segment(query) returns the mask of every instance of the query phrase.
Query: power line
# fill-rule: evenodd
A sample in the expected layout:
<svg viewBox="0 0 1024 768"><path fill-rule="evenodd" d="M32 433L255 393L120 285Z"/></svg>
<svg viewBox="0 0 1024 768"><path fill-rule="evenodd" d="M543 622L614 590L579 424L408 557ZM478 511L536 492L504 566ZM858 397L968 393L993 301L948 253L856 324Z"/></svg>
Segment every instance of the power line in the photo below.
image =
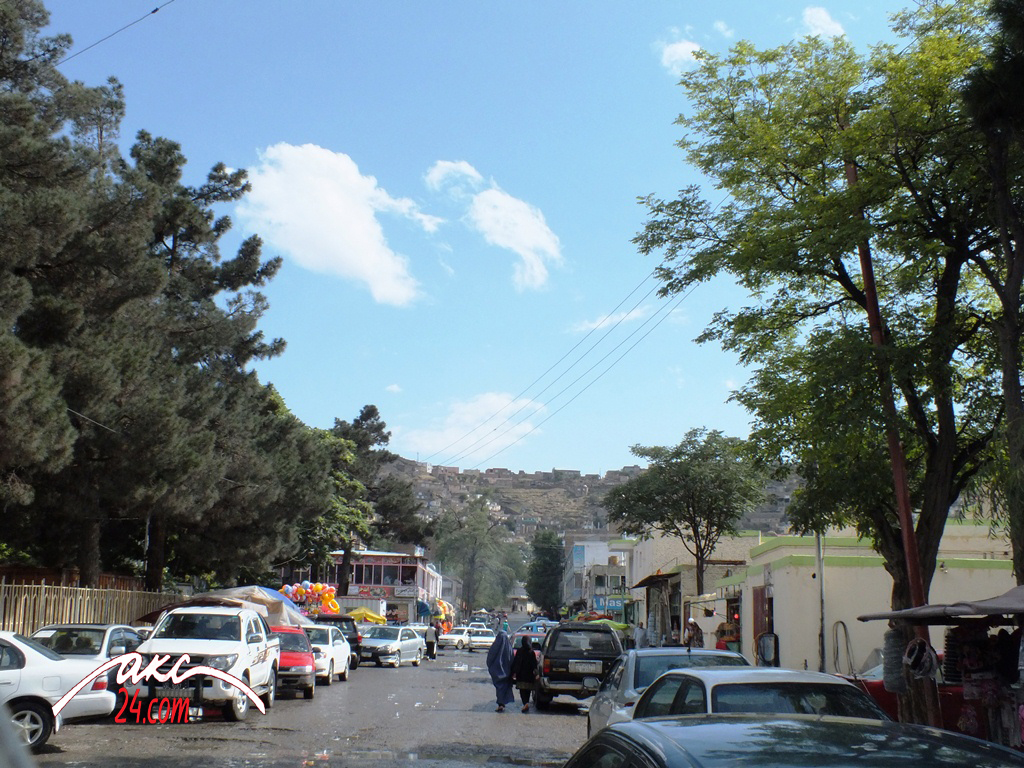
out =
<svg viewBox="0 0 1024 768"><path fill-rule="evenodd" d="M656 274L653 270L636 286L608 313L603 317L601 322L593 327L574 345L539 376L506 404L461 436L424 459L427 462L461 442L495 418L524 395L567 358L594 333L604 326L604 321L613 316L618 309L649 280ZM628 314L619 319L608 328L598 343L622 323ZM572 368L577 363L573 364L542 391L538 395L542 393ZM516 413L512 414L494 429L498 429L522 410L521 407ZM656 289L653 289L630 310L631 312ZM587 355L596 345L582 354L580 360ZM459 452L458 457L465 453L464 449ZM479 438L473 445L474 446L483 438ZM451 464L454 460L445 463Z"/></svg>
<svg viewBox="0 0 1024 768"><path fill-rule="evenodd" d="M478 468L522 440L556 415L602 378L613 368L633 349L661 324L696 288L695 284L690 290L683 294L671 305L666 305L670 309L664 313L651 328L631 345L605 369L565 403L515 440L476 464L472 468ZM595 368L616 350L637 333L649 322L658 316L657 312L642 325L610 351L589 369L556 395L552 401L562 394Z"/></svg>
<svg viewBox="0 0 1024 768"><path fill-rule="evenodd" d="M54 66L58 66L88 51L133 26L150 17L176 0L167 0L163 4L156 7L145 15L133 21L118 29L99 40L80 50L75 53L65 57L58 61Z"/></svg>

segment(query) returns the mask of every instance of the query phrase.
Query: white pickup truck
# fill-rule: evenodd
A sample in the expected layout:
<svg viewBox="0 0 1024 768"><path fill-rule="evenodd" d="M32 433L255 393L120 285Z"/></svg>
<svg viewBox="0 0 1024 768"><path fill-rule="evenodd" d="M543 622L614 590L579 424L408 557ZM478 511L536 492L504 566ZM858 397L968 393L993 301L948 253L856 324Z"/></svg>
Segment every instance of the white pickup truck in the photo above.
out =
<svg viewBox="0 0 1024 768"><path fill-rule="evenodd" d="M280 662L279 639L272 633L264 617L254 608L219 606L188 606L173 609L164 614L148 638L137 649L147 664L154 655L170 656L159 668L160 673L168 673L183 654L189 654L189 662L179 665L179 673L201 664L227 672L244 682L257 693L267 709L272 706L276 695L277 675ZM228 721L244 720L250 704L248 696L236 686L209 676L195 676L175 685L170 681L144 680L135 685L127 680L125 687L129 700L137 693L139 699L188 698L191 707L202 709L205 705L221 710Z"/></svg>

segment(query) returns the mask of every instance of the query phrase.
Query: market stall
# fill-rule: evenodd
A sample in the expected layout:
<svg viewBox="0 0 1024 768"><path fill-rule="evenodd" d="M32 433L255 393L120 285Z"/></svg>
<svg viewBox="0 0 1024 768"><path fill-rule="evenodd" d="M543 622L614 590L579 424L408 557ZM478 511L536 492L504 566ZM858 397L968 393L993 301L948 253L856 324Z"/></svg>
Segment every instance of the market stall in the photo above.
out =
<svg viewBox="0 0 1024 768"><path fill-rule="evenodd" d="M858 617L860 621L883 620L945 627L942 656L916 641L905 648L887 642L883 667L886 671L884 690L890 694L899 692L903 666L919 677L934 677L938 680L943 724L948 728L1021 749L1024 730L1024 686L1021 681L1021 670L1024 665L1021 624L1024 619L1024 586L1018 586L1001 595L991 598L869 614Z"/></svg>

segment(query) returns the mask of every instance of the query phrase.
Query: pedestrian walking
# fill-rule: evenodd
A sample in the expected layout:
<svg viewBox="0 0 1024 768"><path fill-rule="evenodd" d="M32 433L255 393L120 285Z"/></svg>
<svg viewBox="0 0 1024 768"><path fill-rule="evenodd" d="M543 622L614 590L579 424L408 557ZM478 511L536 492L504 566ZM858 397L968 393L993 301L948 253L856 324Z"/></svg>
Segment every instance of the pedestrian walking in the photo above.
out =
<svg viewBox="0 0 1024 768"><path fill-rule="evenodd" d="M704 640L703 631L696 622L694 618L690 617L687 621L687 625L683 639L683 645L689 648L704 648Z"/></svg>
<svg viewBox="0 0 1024 768"><path fill-rule="evenodd" d="M499 632L487 653L486 664L495 691L497 704L496 712L504 712L506 704L513 702L515 698L512 685L512 665L514 654L508 633Z"/></svg>
<svg viewBox="0 0 1024 768"><path fill-rule="evenodd" d="M633 631L632 636L634 648L644 648L648 646L647 634L643 622L639 622Z"/></svg>
<svg viewBox="0 0 1024 768"><path fill-rule="evenodd" d="M428 625L424 635L426 650L428 658L432 660L436 659L436 646L438 635L435 624Z"/></svg>
<svg viewBox="0 0 1024 768"><path fill-rule="evenodd" d="M521 712L528 713L531 694L536 685L537 669L537 660L533 645L529 637L524 635L521 641L521 645L516 649L512 664L512 676L516 687L519 691L523 706Z"/></svg>

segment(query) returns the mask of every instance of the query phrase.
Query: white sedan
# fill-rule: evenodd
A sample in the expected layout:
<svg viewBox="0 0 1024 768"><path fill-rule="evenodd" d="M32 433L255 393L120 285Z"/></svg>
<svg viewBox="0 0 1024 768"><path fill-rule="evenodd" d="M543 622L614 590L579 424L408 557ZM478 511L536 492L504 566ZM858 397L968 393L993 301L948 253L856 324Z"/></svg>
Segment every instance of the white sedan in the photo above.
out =
<svg viewBox="0 0 1024 768"><path fill-rule="evenodd" d="M342 632L337 626L323 624L303 627L313 648L316 673L321 684L330 685L336 674L339 681L347 681L349 673L351 660L351 650L350 645Z"/></svg>
<svg viewBox="0 0 1024 768"><path fill-rule="evenodd" d="M24 744L34 749L42 747L53 733L59 729L63 720L109 716L115 708L115 691L109 690L107 675L101 675L75 695L60 712L59 718L53 715L53 706L61 697L89 675L98 666L94 661L66 659L42 645L17 633L2 631L0 635L0 705L10 702L9 707L14 728Z"/></svg>
<svg viewBox="0 0 1024 768"><path fill-rule="evenodd" d="M488 649L494 642L496 638L496 634L493 630L472 628L469 634L469 646L471 650L478 649Z"/></svg>
<svg viewBox="0 0 1024 768"><path fill-rule="evenodd" d="M464 625L458 627L454 627L448 632L444 633L438 638L437 646L440 650L447 646L453 646L460 650L469 646L470 636L470 629Z"/></svg>

